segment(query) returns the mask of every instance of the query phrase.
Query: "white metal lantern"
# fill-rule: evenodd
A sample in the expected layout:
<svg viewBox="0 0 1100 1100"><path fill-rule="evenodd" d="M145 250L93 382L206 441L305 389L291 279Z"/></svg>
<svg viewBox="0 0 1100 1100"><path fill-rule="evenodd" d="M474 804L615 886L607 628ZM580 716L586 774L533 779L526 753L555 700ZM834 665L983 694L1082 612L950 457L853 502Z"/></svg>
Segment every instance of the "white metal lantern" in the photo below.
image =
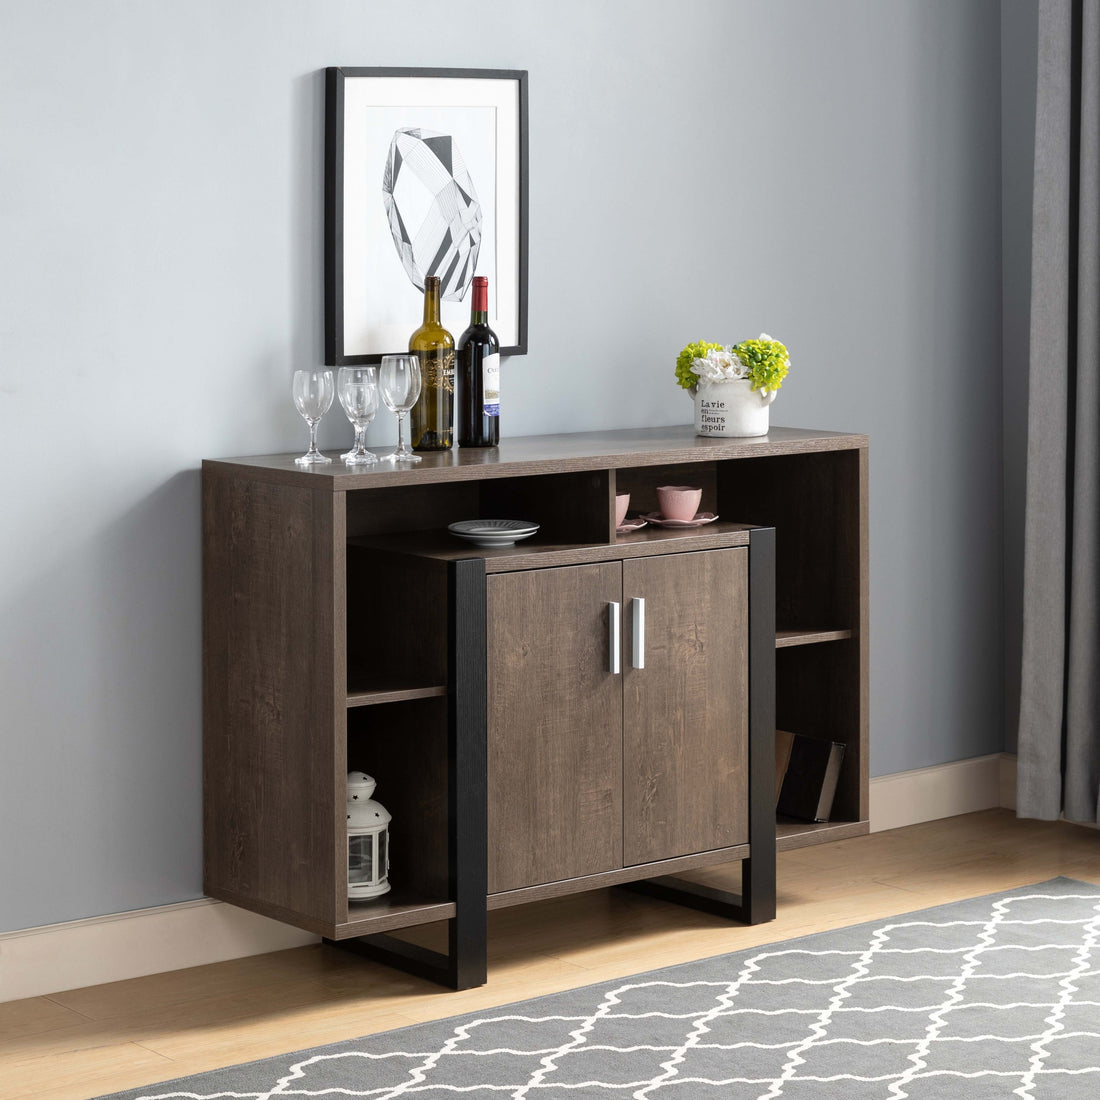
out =
<svg viewBox="0 0 1100 1100"><path fill-rule="evenodd" d="M363 771L351 771L347 775L348 897L352 900L375 898L391 890L387 877L389 869L389 824L392 816L381 804L372 798L377 782Z"/></svg>

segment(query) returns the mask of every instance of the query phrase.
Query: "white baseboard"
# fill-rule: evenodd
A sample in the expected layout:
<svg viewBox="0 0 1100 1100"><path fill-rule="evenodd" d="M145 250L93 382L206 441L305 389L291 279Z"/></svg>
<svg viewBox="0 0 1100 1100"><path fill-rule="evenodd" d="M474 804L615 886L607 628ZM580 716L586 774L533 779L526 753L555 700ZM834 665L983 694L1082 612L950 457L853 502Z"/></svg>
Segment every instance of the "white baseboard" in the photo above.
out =
<svg viewBox="0 0 1100 1100"><path fill-rule="evenodd" d="M870 779L870 825L872 833L1003 806L1009 794L1015 805L1015 784L1014 761L1010 774L1005 754L999 753Z"/></svg>
<svg viewBox="0 0 1100 1100"><path fill-rule="evenodd" d="M225 903L206 899L0 934L0 1002L19 999L290 948L318 942L317 936Z"/></svg>
<svg viewBox="0 0 1100 1100"><path fill-rule="evenodd" d="M317 942L319 938L284 924L209 898L189 902L0 934L0 1001L7 1001L275 951ZM870 821L874 832L1001 806L1015 807L1015 756L996 754L871 779L870 788Z"/></svg>

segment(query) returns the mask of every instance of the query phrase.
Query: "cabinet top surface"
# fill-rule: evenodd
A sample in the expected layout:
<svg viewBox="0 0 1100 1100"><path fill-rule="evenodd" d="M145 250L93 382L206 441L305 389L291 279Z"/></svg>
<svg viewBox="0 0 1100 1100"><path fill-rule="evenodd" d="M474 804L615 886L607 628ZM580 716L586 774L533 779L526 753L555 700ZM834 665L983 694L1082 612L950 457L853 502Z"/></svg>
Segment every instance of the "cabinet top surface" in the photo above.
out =
<svg viewBox="0 0 1100 1100"><path fill-rule="evenodd" d="M578 471L856 449L868 446L866 435L774 426L767 435L747 438L698 437L692 426L667 427L506 438L495 448L459 448L442 452L423 452L422 462L412 466L385 464L367 467L348 467L337 457L330 465L302 469L294 464L295 453L203 461L203 469L233 476L340 492L353 489L395 487L402 485Z"/></svg>

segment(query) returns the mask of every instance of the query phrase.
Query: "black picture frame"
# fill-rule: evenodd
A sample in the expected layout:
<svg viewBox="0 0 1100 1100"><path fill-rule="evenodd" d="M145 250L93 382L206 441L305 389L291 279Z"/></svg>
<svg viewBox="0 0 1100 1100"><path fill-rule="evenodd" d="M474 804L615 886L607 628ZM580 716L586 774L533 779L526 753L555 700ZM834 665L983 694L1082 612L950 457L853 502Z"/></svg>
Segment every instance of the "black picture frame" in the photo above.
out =
<svg viewBox="0 0 1100 1100"><path fill-rule="evenodd" d="M510 328L502 340L501 355L527 354L529 206L528 191L529 144L528 137L528 74L527 70L378 67L331 67L326 69L324 209L324 301L325 365L335 366L379 363L383 355L407 351L407 343L392 347L346 347L346 325L349 309L369 310L368 304L347 301L345 235L349 201L367 201L347 195L345 186L346 108L349 81L398 78L422 81L476 80L516 82L517 86L515 193L518 222L514 228L514 251L515 292L514 315L509 311ZM416 312L409 314L408 334L418 326L421 316ZM502 168L496 161L495 188ZM513 265L510 235L508 264ZM497 247L501 248L499 234L493 232ZM442 100L440 107L454 106Z"/></svg>

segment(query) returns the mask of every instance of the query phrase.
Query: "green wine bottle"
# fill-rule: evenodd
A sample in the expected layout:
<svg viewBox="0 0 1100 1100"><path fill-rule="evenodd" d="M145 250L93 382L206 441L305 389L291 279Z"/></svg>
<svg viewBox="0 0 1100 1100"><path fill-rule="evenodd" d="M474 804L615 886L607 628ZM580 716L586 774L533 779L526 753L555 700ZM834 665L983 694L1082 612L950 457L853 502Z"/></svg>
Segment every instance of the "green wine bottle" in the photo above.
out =
<svg viewBox="0 0 1100 1100"><path fill-rule="evenodd" d="M418 356L422 379L421 394L411 412L411 434L413 448L418 451L447 450L453 446L455 363L454 337L442 326L440 319L440 278L430 275L425 281L424 315L423 324L410 336L409 351Z"/></svg>

